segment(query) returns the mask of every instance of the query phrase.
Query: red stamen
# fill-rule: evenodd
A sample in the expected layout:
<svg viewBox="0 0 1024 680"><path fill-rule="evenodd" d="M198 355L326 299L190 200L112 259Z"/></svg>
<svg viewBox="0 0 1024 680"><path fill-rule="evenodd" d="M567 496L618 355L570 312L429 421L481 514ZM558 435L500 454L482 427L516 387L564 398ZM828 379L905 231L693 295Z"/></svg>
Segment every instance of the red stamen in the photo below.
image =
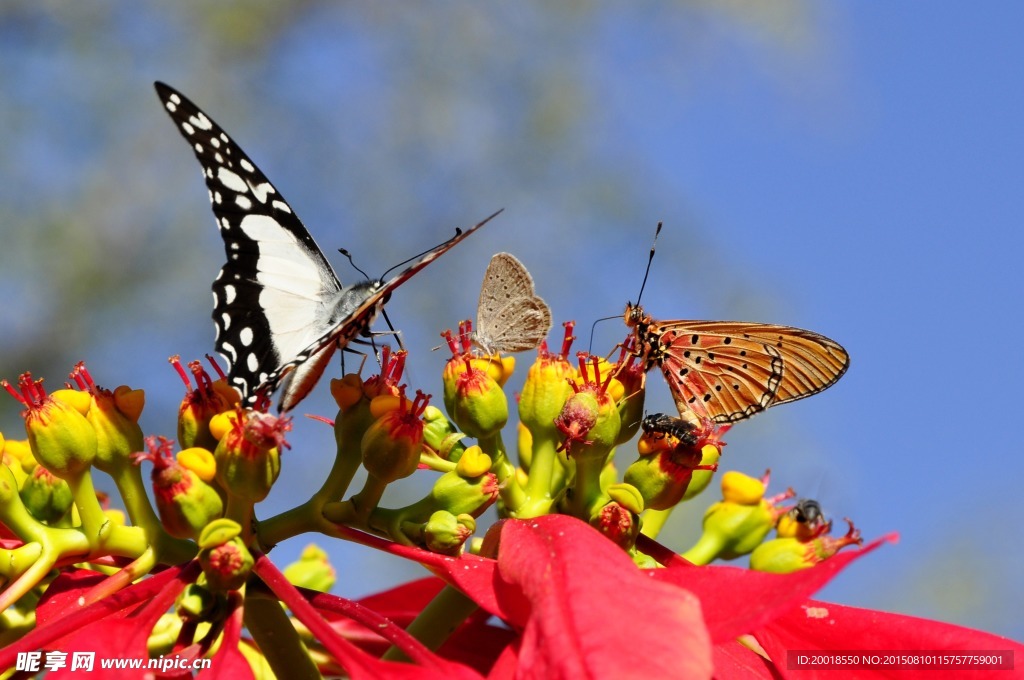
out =
<svg viewBox="0 0 1024 680"><path fill-rule="evenodd" d="M572 342L576 339L572 334L575 325L574 321L563 322L565 330L562 347L560 355L562 359L567 360L568 355L571 347Z"/></svg>
<svg viewBox="0 0 1024 680"><path fill-rule="evenodd" d="M400 350L395 353L394 367L392 370L392 379L397 382L403 376L407 355L407 350Z"/></svg>
<svg viewBox="0 0 1024 680"><path fill-rule="evenodd" d="M217 362L214 357L207 353L205 357L212 367L218 376L219 379L225 379L226 375Z"/></svg>
<svg viewBox="0 0 1024 680"><path fill-rule="evenodd" d="M191 380L182 365L180 355L173 355L168 360L169 362L174 368L180 377L186 388L186 392L191 392L192 388Z"/></svg>
<svg viewBox="0 0 1024 680"><path fill-rule="evenodd" d="M333 428L335 424L334 420L323 416L312 414L305 414L306 418L324 423Z"/></svg>
<svg viewBox="0 0 1024 680"><path fill-rule="evenodd" d="M131 457L134 463L138 465L147 460L153 463L156 468L161 469L169 467L174 459L172 451L173 447L173 440L163 436L148 436L145 441L148 451L134 453Z"/></svg>
<svg viewBox="0 0 1024 680"><path fill-rule="evenodd" d="M14 398L24 406L29 406L28 402L25 397L21 394L5 379L0 380L0 385Z"/></svg>
<svg viewBox="0 0 1024 680"><path fill-rule="evenodd" d="M198 360L195 360L188 363L188 368L192 373L196 380L197 390L208 394L212 389L212 381Z"/></svg>
<svg viewBox="0 0 1024 680"><path fill-rule="evenodd" d="M453 356L456 357L460 354L458 346L456 345L456 341L450 329L447 329L441 333L441 337L444 338ZM461 332L461 324L460 326L460 334Z"/></svg>
<svg viewBox="0 0 1024 680"><path fill-rule="evenodd" d="M430 401L432 395L428 394L424 394L421 390L417 390L417 393L412 405L411 412L418 418L422 415Z"/></svg>

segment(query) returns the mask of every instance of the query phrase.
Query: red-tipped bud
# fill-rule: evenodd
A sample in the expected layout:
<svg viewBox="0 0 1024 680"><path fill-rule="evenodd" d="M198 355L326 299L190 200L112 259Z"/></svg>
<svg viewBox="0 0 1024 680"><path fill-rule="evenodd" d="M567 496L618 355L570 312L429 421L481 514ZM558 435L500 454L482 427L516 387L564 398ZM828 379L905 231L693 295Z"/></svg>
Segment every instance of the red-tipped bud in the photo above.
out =
<svg viewBox="0 0 1024 680"><path fill-rule="evenodd" d="M430 397L418 391L416 398L411 404L402 397L397 408L385 412L370 425L361 440L361 449L363 464L369 474L386 483L409 476L416 470L423 444L423 424L421 417Z"/></svg>
<svg viewBox="0 0 1024 680"><path fill-rule="evenodd" d="M223 503L217 491L203 480L197 473L177 460L172 454L172 442L164 437L149 437L146 441L148 452L135 454L134 458L137 463L147 460L153 464L152 477L155 500L162 524L168 533L178 538L195 539L210 521L220 517L223 512ZM211 463L213 456L201 449L193 448L182 452L187 463L203 460ZM207 455L201 456L200 451Z"/></svg>
<svg viewBox="0 0 1024 680"><path fill-rule="evenodd" d="M19 377L20 393L5 381L0 384L13 396L26 407L22 414L25 419L26 430L32 453L38 462L60 478L66 479L80 475L88 469L96 455L97 439L95 431L84 415L89 410L89 395L71 390L61 390L48 396L42 386L42 380L33 381L29 372Z"/></svg>
<svg viewBox="0 0 1024 680"><path fill-rule="evenodd" d="M246 411L239 409L233 413L234 417L229 419L229 426L218 443L214 454L216 461L217 481L228 494L254 503L263 500L269 492L280 471L280 447L288 447L284 436L291 428L291 420L256 411ZM215 420L212 431L217 433L219 425Z"/></svg>

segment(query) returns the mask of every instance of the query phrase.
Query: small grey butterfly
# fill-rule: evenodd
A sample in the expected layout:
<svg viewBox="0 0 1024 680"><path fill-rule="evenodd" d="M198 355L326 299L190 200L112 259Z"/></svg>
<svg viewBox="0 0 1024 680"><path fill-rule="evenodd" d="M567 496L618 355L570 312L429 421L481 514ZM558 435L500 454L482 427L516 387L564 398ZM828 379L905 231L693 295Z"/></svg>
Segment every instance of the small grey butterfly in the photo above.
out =
<svg viewBox="0 0 1024 680"><path fill-rule="evenodd" d="M508 353L535 349L547 335L552 325L550 309L543 299L535 294L533 279L523 264L510 253L498 253L493 256L485 272L478 305L476 328L473 341L486 353L504 352Z"/></svg>

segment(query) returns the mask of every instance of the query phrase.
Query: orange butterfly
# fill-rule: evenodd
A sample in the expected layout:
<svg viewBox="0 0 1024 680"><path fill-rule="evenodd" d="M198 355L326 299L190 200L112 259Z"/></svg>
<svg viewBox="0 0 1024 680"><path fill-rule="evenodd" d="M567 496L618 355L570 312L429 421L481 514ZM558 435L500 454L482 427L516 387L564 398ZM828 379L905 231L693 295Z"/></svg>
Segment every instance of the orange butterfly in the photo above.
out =
<svg viewBox="0 0 1024 680"><path fill-rule="evenodd" d="M658 365L666 379L681 416L699 422L706 418L716 423L732 423L749 417L771 406L797 400L820 392L835 383L849 367L849 355L841 345L817 333L787 326L747 322L675 320L658 322L637 305L628 304L624 320L634 333L633 353L643 361L646 371Z"/></svg>

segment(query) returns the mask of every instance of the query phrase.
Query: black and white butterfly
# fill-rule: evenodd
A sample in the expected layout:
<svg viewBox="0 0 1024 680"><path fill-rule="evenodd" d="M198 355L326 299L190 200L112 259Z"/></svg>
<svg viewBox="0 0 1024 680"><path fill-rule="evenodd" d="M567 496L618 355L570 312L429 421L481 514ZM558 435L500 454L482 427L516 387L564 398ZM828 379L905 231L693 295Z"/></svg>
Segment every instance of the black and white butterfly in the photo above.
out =
<svg viewBox="0 0 1024 680"><path fill-rule="evenodd" d="M156 82L157 95L200 161L228 259L213 284L216 349L229 363L229 380L241 393L245 404L251 405L275 392L287 378L278 410L290 411L312 390L336 349L343 348L358 335L369 335L369 327L394 289L499 213L494 214L428 252L395 277L343 286L314 240L282 196L236 143L192 102L166 84Z"/></svg>

